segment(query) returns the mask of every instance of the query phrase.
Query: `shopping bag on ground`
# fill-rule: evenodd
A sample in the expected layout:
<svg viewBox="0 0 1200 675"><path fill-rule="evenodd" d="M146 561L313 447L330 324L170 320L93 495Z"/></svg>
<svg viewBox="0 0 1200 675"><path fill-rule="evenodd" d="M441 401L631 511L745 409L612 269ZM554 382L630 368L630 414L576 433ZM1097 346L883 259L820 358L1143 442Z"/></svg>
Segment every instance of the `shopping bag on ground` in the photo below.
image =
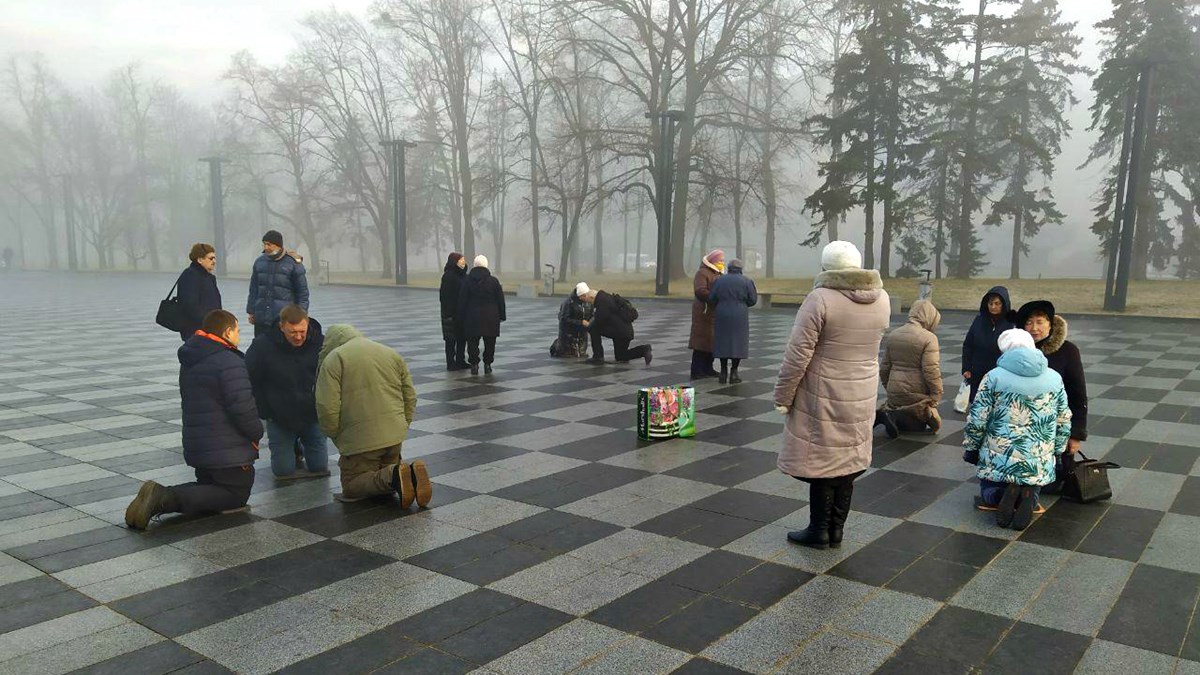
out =
<svg viewBox="0 0 1200 675"><path fill-rule="evenodd" d="M956 412L965 414L968 410L970 402L970 385L964 380L960 385L959 389L955 397L954 404L954 408Z"/></svg>
<svg viewBox="0 0 1200 675"><path fill-rule="evenodd" d="M643 440L658 440L679 437L683 438L696 436L694 388L689 385L676 386L650 387L640 389L638 393L638 437Z"/></svg>

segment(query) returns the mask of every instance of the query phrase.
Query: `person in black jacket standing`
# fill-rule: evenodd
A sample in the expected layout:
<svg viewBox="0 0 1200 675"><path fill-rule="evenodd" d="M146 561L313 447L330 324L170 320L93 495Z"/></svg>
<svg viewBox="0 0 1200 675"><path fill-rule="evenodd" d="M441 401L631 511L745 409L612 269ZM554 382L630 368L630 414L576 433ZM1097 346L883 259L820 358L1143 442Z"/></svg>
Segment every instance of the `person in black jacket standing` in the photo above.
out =
<svg viewBox="0 0 1200 675"><path fill-rule="evenodd" d="M505 300L501 283L490 273L487 257L480 255L475 258L472 269L467 275L460 294L458 314L463 325L463 334L466 339L471 375L477 375L479 371L480 353L480 339L484 344L483 359L485 374L491 374L494 360L496 341L500 333L500 324L506 320Z"/></svg>
<svg viewBox="0 0 1200 675"><path fill-rule="evenodd" d="M181 512L187 515L238 510L246 505L254 480L254 462L258 456L258 443L263 433L243 355L237 348L240 336L236 317L227 311L215 310L206 315L201 328L179 348L183 451L185 462L195 469L196 482L166 488L153 481L145 482L125 512L125 522L132 529L144 530L152 518L160 514Z"/></svg>
<svg viewBox="0 0 1200 675"><path fill-rule="evenodd" d="M623 314L615 297L607 291L592 289L588 298L595 308L594 317L589 326L593 354L588 363L599 365L604 363L603 337L612 338L616 362L625 363L640 357L649 365L652 360L652 346L646 345L630 348L634 335L633 322Z"/></svg>
<svg viewBox="0 0 1200 675"><path fill-rule="evenodd" d="M255 336L260 335L276 322L280 311L288 304L296 304L307 311L309 307L309 291L304 267L299 256L284 249L282 234L271 229L262 237L263 254L253 263L247 305L248 321L255 326Z"/></svg>
<svg viewBox="0 0 1200 675"><path fill-rule="evenodd" d="M266 421L273 474L280 479L328 476L328 455L325 437L318 424L314 393L318 367L318 357L324 341L320 324L297 305L288 305L281 312L276 328L255 338L247 352L245 360L260 417ZM297 442L301 449L306 470L298 471L295 450Z"/></svg>
<svg viewBox="0 0 1200 675"><path fill-rule="evenodd" d="M443 338L445 343L447 371L463 370L470 367L465 358L466 341L464 337L462 324L458 317L458 305L466 274L466 259L461 253L453 252L448 255L441 281L440 290L440 306Z"/></svg>
<svg viewBox="0 0 1200 675"><path fill-rule="evenodd" d="M1064 318L1056 314L1054 305L1048 300L1037 300L1024 304L1012 317L1017 324L1032 335L1038 348L1046 357L1050 368L1059 373L1062 378L1072 416L1070 437L1065 455L1073 455L1088 438L1087 424L1088 400L1084 369L1078 347L1068 340L1068 324Z"/></svg>
<svg viewBox="0 0 1200 675"><path fill-rule="evenodd" d="M184 342L201 328L202 320L210 311L222 308L222 301L214 273L216 262L215 248L205 243L197 243L192 246L189 256L191 263L180 275L177 282L177 296L181 312L181 337Z"/></svg>
<svg viewBox="0 0 1200 675"><path fill-rule="evenodd" d="M965 337L962 349L962 374L964 379L970 385L970 400L973 401L984 376L989 371L995 368L1001 353L997 342L1000 334L1007 330L1015 327L1008 315L1011 309L1008 290L1003 286L996 286L989 290L981 300L980 309Z"/></svg>

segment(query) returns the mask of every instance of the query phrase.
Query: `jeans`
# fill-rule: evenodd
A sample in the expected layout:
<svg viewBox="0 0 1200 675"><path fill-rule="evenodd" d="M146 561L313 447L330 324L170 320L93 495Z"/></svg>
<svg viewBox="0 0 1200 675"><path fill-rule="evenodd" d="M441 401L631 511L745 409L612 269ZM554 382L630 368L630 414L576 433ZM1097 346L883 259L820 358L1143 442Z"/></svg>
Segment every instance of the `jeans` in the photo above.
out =
<svg viewBox="0 0 1200 675"><path fill-rule="evenodd" d="M397 445L384 449L340 456L338 464L340 469L343 495L346 499L358 499L376 495L388 494L395 491L392 481L395 474L395 467L401 457L401 446Z"/></svg>
<svg viewBox="0 0 1200 675"><path fill-rule="evenodd" d="M218 469L195 469L196 482L168 487L172 499L180 512L186 515L226 511L245 506L250 495L255 473L253 465Z"/></svg>
<svg viewBox="0 0 1200 675"><path fill-rule="evenodd" d="M632 348L629 347L631 340L612 338L616 361L624 363L639 358L643 358L650 346L644 345ZM592 358L598 360L604 360L603 336L597 331L591 331Z"/></svg>
<svg viewBox="0 0 1200 675"><path fill-rule="evenodd" d="M987 505L992 506L998 505L1002 498L1008 483L980 479L980 484L981 502ZM1032 488L1035 501L1037 500L1040 494L1041 486L1029 486Z"/></svg>
<svg viewBox="0 0 1200 675"><path fill-rule="evenodd" d="M316 422L310 424L298 433L292 432L272 420L267 420L267 429L271 460L272 473L276 476L285 476L293 474L297 469L294 447L297 440L301 443L307 471L319 473L328 470L327 440Z"/></svg>

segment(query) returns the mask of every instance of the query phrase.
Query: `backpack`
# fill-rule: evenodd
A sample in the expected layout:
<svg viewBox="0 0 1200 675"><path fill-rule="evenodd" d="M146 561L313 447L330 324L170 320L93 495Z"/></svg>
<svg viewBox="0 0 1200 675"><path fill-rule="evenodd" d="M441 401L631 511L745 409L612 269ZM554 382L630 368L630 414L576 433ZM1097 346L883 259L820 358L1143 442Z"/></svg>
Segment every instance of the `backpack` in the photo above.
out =
<svg viewBox="0 0 1200 675"><path fill-rule="evenodd" d="M613 300L616 306L618 314L625 322L632 323L638 319L639 315L637 310L631 302L627 299L618 294L612 294Z"/></svg>

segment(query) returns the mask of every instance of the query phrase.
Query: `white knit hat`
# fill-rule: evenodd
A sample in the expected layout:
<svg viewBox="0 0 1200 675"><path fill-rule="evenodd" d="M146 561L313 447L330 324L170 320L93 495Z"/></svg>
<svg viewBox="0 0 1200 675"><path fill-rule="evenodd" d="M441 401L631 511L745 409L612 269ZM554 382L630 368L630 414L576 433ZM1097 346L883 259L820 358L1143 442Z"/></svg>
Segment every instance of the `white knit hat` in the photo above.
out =
<svg viewBox="0 0 1200 675"><path fill-rule="evenodd" d="M854 244L846 241L832 241L823 249L821 259L823 271L831 271L862 268L862 255Z"/></svg>
<svg viewBox="0 0 1200 675"><path fill-rule="evenodd" d="M473 264L474 268L475 267L489 268L489 264L488 259L482 254L475 257Z"/></svg>
<svg viewBox="0 0 1200 675"><path fill-rule="evenodd" d="M587 283L581 281L576 285L575 289L575 293L577 297L581 297L585 296L591 292L591 290Z"/></svg>
<svg viewBox="0 0 1200 675"><path fill-rule="evenodd" d="M1001 351L1005 353L1014 349L1035 349L1035 341L1030 333L1022 329L1014 328L1002 332L998 338L998 345Z"/></svg>

